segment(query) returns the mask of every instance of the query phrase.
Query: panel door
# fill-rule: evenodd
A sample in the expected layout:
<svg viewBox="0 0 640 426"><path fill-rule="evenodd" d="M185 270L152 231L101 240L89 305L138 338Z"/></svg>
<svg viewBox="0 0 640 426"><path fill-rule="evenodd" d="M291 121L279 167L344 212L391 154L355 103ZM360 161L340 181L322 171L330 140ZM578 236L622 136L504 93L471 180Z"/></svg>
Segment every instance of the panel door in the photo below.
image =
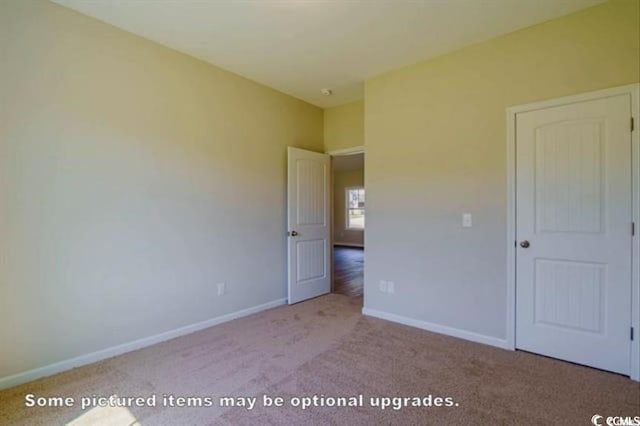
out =
<svg viewBox="0 0 640 426"><path fill-rule="evenodd" d="M296 303L331 292L330 259L330 157L325 154L289 147L288 153L288 304Z"/></svg>
<svg viewBox="0 0 640 426"><path fill-rule="evenodd" d="M630 100L628 94L521 113L516 116L517 222L516 347L522 349L594 367L625 374L630 373L631 280L632 218Z"/></svg>

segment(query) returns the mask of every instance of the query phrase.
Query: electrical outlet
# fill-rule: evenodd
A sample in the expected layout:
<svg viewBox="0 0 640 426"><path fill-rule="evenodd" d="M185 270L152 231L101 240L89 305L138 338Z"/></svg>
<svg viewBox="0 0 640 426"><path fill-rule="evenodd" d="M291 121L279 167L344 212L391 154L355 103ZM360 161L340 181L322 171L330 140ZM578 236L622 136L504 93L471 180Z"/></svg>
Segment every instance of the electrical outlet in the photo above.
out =
<svg viewBox="0 0 640 426"><path fill-rule="evenodd" d="M394 294L395 292L395 283L391 281L388 281L387 284L387 292L391 294Z"/></svg>
<svg viewBox="0 0 640 426"><path fill-rule="evenodd" d="M462 216L462 226L465 227L472 227L472 215L469 213L464 213Z"/></svg>
<svg viewBox="0 0 640 426"><path fill-rule="evenodd" d="M225 283L218 283L217 286L217 295L220 296L224 295L226 290L225 285Z"/></svg>
<svg viewBox="0 0 640 426"><path fill-rule="evenodd" d="M387 292L388 288L388 285L387 281L381 280L379 283L379 288L381 292Z"/></svg>

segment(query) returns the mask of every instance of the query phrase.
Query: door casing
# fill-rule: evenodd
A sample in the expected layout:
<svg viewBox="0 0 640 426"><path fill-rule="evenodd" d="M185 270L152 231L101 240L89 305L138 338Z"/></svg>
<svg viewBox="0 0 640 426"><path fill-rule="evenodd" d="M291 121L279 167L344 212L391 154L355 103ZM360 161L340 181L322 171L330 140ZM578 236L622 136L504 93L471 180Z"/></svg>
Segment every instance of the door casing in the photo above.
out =
<svg viewBox="0 0 640 426"><path fill-rule="evenodd" d="M516 176L516 118L519 113L624 94L629 94L631 101L630 127L632 117L635 123L634 129L631 135L632 144L631 148L632 162L632 219L637 230L632 238L632 277L631 314L632 322L629 326L634 328L634 339L631 343L631 354L630 378L640 382L640 235L640 104L640 83L628 85L543 101L510 107L506 109L507 131L507 280L506 348L516 350L516 291L517 287L516 276L516 199L517 195Z"/></svg>

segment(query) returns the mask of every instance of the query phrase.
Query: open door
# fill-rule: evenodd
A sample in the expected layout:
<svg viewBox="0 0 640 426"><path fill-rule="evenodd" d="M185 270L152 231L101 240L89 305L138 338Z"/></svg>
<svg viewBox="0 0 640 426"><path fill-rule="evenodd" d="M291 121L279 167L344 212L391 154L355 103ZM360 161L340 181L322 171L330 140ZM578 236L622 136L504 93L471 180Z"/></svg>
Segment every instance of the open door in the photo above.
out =
<svg viewBox="0 0 640 426"><path fill-rule="evenodd" d="M325 154L289 147L288 152L288 303L292 304L328 293L331 289L330 258L330 157Z"/></svg>

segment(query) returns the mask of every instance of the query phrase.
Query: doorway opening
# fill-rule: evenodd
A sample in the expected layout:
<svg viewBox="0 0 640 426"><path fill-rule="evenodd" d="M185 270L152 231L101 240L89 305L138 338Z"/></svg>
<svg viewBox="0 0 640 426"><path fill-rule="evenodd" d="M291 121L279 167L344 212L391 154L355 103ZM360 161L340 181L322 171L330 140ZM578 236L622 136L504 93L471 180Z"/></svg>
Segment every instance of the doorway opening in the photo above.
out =
<svg viewBox="0 0 640 426"><path fill-rule="evenodd" d="M333 189L332 212L332 234L333 248L332 253L333 273L332 292L354 298L363 298L364 280L366 209L366 191L364 183L364 152L360 151L332 155L332 185Z"/></svg>

